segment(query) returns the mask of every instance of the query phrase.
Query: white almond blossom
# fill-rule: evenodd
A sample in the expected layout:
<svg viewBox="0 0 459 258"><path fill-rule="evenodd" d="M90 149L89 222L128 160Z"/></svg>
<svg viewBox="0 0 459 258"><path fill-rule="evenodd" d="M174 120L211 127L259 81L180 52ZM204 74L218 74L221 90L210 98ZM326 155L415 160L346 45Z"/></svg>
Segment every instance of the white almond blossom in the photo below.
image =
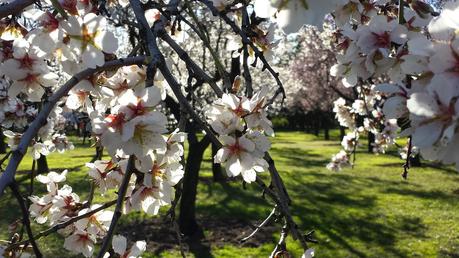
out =
<svg viewBox="0 0 459 258"><path fill-rule="evenodd" d="M70 60L80 61L77 59L81 57L82 62L86 67L93 68L101 66L105 63L104 53L112 54L118 49L118 41L112 32L107 30L107 22L104 17L93 13L89 13L81 17L71 16L65 21L61 21L60 25L65 32L64 41L68 41L65 49L61 52Z"/></svg>
<svg viewBox="0 0 459 258"><path fill-rule="evenodd" d="M88 232L78 230L69 236L65 238L64 244L64 248L65 248L76 253L80 253L84 255L86 257L91 257L94 251L94 245L96 242L96 237L93 235L88 233Z"/></svg>
<svg viewBox="0 0 459 258"><path fill-rule="evenodd" d="M112 245L114 252L124 258L135 258L140 257L141 254L146 251L146 242L144 241L137 241L129 248L127 248L127 238L121 235L114 235L112 241ZM107 252L104 256L104 258L107 258L111 255Z"/></svg>

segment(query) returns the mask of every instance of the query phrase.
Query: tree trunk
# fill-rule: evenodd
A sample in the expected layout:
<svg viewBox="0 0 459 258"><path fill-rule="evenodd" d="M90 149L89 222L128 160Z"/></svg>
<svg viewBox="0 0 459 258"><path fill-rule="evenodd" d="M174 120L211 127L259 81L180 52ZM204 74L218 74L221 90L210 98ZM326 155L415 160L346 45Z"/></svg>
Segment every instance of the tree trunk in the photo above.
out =
<svg viewBox="0 0 459 258"><path fill-rule="evenodd" d="M189 144L187 161L185 167L185 173L183 178L183 182L180 206L179 223L181 232L186 236L198 237L200 238L204 236L202 230L196 221L196 216L195 212L196 208L196 198L199 174L204 152L210 143L209 138L206 137L198 143L195 133L189 133L188 138Z"/></svg>
<svg viewBox="0 0 459 258"><path fill-rule="evenodd" d="M5 142L5 135L4 137L3 132L4 131L0 130L0 154L4 154L6 153L7 145Z"/></svg>
<svg viewBox="0 0 459 258"><path fill-rule="evenodd" d="M420 155L418 154L414 155L416 156L410 158L410 165L414 167L420 167L421 165Z"/></svg>
<svg viewBox="0 0 459 258"><path fill-rule="evenodd" d="M211 160L212 164L213 180L215 182L224 182L225 180L225 176L223 175L222 170L221 164L217 163L214 162L213 158L216 154L218 150L216 145L214 144L212 144L212 155Z"/></svg>
<svg viewBox="0 0 459 258"><path fill-rule="evenodd" d="M340 140L341 142L344 137L345 135L345 127L341 126L339 127L340 129Z"/></svg>
<svg viewBox="0 0 459 258"><path fill-rule="evenodd" d="M330 139L329 130L329 125L328 127L329 123L328 116L326 118L324 117L322 124L324 131L324 138L325 140L329 140Z"/></svg>
<svg viewBox="0 0 459 258"><path fill-rule="evenodd" d="M368 135L368 153L373 153L373 145L372 145L375 141L375 135L373 133L369 132Z"/></svg>
<svg viewBox="0 0 459 258"><path fill-rule="evenodd" d="M37 161L37 171L36 175L48 173L49 171L49 169L46 157L47 156L41 155L39 159Z"/></svg>
<svg viewBox="0 0 459 258"><path fill-rule="evenodd" d="M96 147L96 152L94 156L91 160L90 163L92 163L96 161L96 160L100 160L102 159L104 147L99 145L98 143Z"/></svg>

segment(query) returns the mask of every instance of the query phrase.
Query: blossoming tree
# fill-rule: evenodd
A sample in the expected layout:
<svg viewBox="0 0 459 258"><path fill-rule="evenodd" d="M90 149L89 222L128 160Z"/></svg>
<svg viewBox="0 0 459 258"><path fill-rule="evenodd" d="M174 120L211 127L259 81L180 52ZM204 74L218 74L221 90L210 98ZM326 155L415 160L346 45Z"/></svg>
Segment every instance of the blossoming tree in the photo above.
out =
<svg viewBox="0 0 459 258"><path fill-rule="evenodd" d="M455 162L457 66L456 57L457 4L447 5L440 18L430 21L433 11L422 1L320 1L316 0L260 1L194 0L146 1L16 0L2 2L0 7L1 113L2 126L12 152L1 162L9 162L0 177L0 198L8 187L19 203L22 214L22 223L27 235L12 238L2 251L5 256L24 256L26 247L30 245L36 257L43 257L36 240L52 233L61 234L65 239L63 248L90 257L137 257L146 249L146 241L139 241L129 248L126 237L116 234L116 226L121 216L138 210L155 216L166 205L180 243L180 229L175 220L175 207L181 196L182 179L200 166L190 168L189 159L203 154L190 151L186 162L184 158L184 142L197 143L196 132L201 131L205 135L196 146L212 143L216 148L214 162L222 165L227 175L259 186L272 203L273 210L260 227L276 215L282 226L279 240L272 253L272 258L288 255L285 239L289 234L304 247L304 257L311 257L314 252L308 244L315 241L297 226L290 212L291 200L269 151L274 132L266 111L277 98L285 99L285 91L279 75L270 64L275 55L276 36L297 31L302 24L322 21L323 15L335 9L334 16L338 31L338 42L343 51L332 71L332 75L343 77L343 85L356 88L360 98L349 107L344 99L335 101L335 109L340 123L353 129L351 134L343 139L345 150L335 157L329 168L337 169L348 161L349 151L355 149L357 136L363 130L373 131L381 148L393 142L397 121L411 121L401 127L412 136L410 145L417 146L423 155L450 163ZM88 113L98 145L106 149L110 157L85 164L95 187L88 188L90 198L84 200L65 183L67 171L42 174L30 173L31 185L38 182L46 186L47 194L37 197L32 188L25 198L15 177L18 166L28 151L35 160L54 151L62 152L75 147L68 141L63 128L63 109L82 111ZM202 21L210 18L232 34L225 51L210 36ZM207 88L210 101L204 108L197 108L193 101L194 92ZM273 85L254 85L251 75L257 69L272 77ZM112 202L93 204L92 195L106 193L109 189L116 189ZM209 59L196 60L189 46L205 49ZM33 234L30 219L40 224L49 224L49 229ZM376 86L368 85L372 78L385 79L386 71L390 82ZM171 128L163 107L174 108ZM355 119L357 115L365 116L364 128L356 127ZM270 182L269 187L259 174L266 173ZM227 67L228 55L237 65ZM421 27L428 25L430 34L423 33ZM95 246L100 244L99 252L95 253Z"/></svg>

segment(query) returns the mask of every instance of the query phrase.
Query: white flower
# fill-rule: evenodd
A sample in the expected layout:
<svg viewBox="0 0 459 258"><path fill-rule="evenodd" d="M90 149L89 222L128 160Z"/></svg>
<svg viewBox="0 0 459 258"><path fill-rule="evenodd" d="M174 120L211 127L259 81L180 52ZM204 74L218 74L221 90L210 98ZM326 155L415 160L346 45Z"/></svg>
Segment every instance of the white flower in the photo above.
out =
<svg viewBox="0 0 459 258"><path fill-rule="evenodd" d="M310 258L314 257L315 253L315 250L312 248L310 248L306 250L304 254L303 254L301 258Z"/></svg>
<svg viewBox="0 0 459 258"><path fill-rule="evenodd" d="M69 16L67 21L62 21L61 25L67 35L64 37L68 39L67 47L68 51L63 52L69 60L74 60L78 57L81 56L83 64L87 67L92 68L103 65L105 61L103 52L111 54L117 50L118 46L118 41L112 32L107 30L107 24L106 20L103 16L92 13L88 13L83 17Z"/></svg>
<svg viewBox="0 0 459 258"><path fill-rule="evenodd" d="M30 216L34 218L36 222L40 224L44 224L48 219L47 214L52 205L52 201L53 195L49 194L48 194L42 197L32 196L30 196L29 199L32 203L29 207Z"/></svg>
<svg viewBox="0 0 459 258"><path fill-rule="evenodd" d="M387 119L399 118L408 114L408 110L406 106L406 101L408 97L408 91L405 87L398 85L384 83L386 84L380 84L375 87L375 90L381 93L388 98L384 101L383 110L382 110Z"/></svg>
<svg viewBox="0 0 459 258"><path fill-rule="evenodd" d="M32 148L31 149L31 153L32 157L34 160L38 160L41 156L41 155L46 156L50 153L46 145L38 142L38 143L33 144Z"/></svg>
<svg viewBox="0 0 459 258"><path fill-rule="evenodd" d="M354 149L357 143L358 139L358 133L354 132L349 132L348 134L343 137L341 144L345 151L352 152Z"/></svg>
<svg viewBox="0 0 459 258"><path fill-rule="evenodd" d="M14 46L13 58L9 59L3 64L2 69L5 75L12 79L13 83L10 87L8 92L9 96L13 97L17 96L21 92L27 95L29 101L39 102L45 92L44 87L56 86L58 77L57 74L50 72L44 60L39 57L36 52L27 41L21 39L15 41L13 46Z"/></svg>
<svg viewBox="0 0 459 258"><path fill-rule="evenodd" d="M16 150L17 147L19 143L22 136L22 134L11 132L13 131L7 130L3 132L4 136L6 136L7 137L8 145L12 151Z"/></svg>
<svg viewBox="0 0 459 258"><path fill-rule="evenodd" d="M53 171L49 172L46 176L44 175L37 175L36 178L39 182L47 185L47 191L53 195L57 194L58 184L59 183L63 182L66 180L66 176L68 172L69 171L65 170L59 174Z"/></svg>
<svg viewBox="0 0 459 258"><path fill-rule="evenodd" d="M240 98L233 94L223 94L222 98L215 101L213 105L206 110L206 115L211 126L217 133L221 135L225 134L229 134L235 131L243 131L243 125L241 117L248 113L247 109L254 108L250 106L250 103L246 103L246 108L243 107L243 104L248 100L244 97Z"/></svg>
<svg viewBox="0 0 459 258"><path fill-rule="evenodd" d="M243 180L249 183L256 181L256 172L264 172L267 163L259 156L260 150L256 153L256 144L248 138L251 136L244 135L238 138L226 135L220 136L220 140L223 144L223 148L219 149L214 157L214 161L217 163L225 163L226 171L228 176L234 177L242 174ZM263 150L265 148L264 144L259 147Z"/></svg>
<svg viewBox="0 0 459 258"><path fill-rule="evenodd" d="M88 217L83 218L74 223L77 230L86 232L90 234L95 236L104 237L109 228L113 215L113 211L103 210ZM96 204L91 206L90 208L86 208L79 211L78 215L81 215L87 213L100 207L101 205Z"/></svg>
<svg viewBox="0 0 459 258"><path fill-rule="evenodd" d="M143 116L138 116L128 122L124 125L121 137L122 143L121 149L127 154L133 154L139 157L145 156L151 149L166 149L166 143L161 134L167 132L165 127L167 119L161 112L151 112L147 115Z"/></svg>
<svg viewBox="0 0 459 258"><path fill-rule="evenodd" d="M81 253L86 257L91 257L93 253L96 240L95 236L92 235L86 232L77 230L71 235L65 238L64 244L64 248L68 250L73 251L77 253Z"/></svg>
<svg viewBox="0 0 459 258"><path fill-rule="evenodd" d="M78 195L72 192L72 188L68 185L64 185L61 189L59 189L57 194L52 201L54 205L50 208L51 220L51 225L58 222L63 219L67 217L71 217L77 215L78 208L81 207L80 199Z"/></svg>
<svg viewBox="0 0 459 258"><path fill-rule="evenodd" d="M106 192L107 189L115 188L121 183L124 173L112 160L108 161L97 160L93 163L86 163L86 166L91 169L88 173L91 178L93 178L96 184L101 190L102 194Z"/></svg>
<svg viewBox="0 0 459 258"><path fill-rule="evenodd" d="M329 13L342 1L336 0L323 1L317 0L309 0L305 6L303 1L297 0L291 0L286 2L278 0L267 3L263 0L257 0L254 4L255 12L260 16L266 18L271 16L275 16L275 20L284 31L287 34L298 32L299 29L305 24L311 24L320 27L323 22L325 14Z"/></svg>
<svg viewBox="0 0 459 258"><path fill-rule="evenodd" d="M364 53L368 54L374 50L380 49L384 53L390 48L392 43L402 44L406 42L408 36L407 34L408 32L405 26L399 25L396 20L392 20L388 22L387 17L382 15L379 15L372 18L368 26L362 26L357 30L358 38L356 43Z"/></svg>
<svg viewBox="0 0 459 258"><path fill-rule="evenodd" d="M112 240L112 244L114 252L120 255L120 257L133 258L139 257L142 253L146 251L146 242L144 241L136 241L132 247L128 249L127 246L127 240L124 236L120 235L115 235Z"/></svg>
<svg viewBox="0 0 459 258"><path fill-rule="evenodd" d="M349 161L349 156L347 152L343 150L340 151L340 152L333 156L330 163L326 165L327 169L328 169L332 171L337 171L341 170L343 166L349 166L351 165Z"/></svg>
<svg viewBox="0 0 459 258"><path fill-rule="evenodd" d="M334 100L334 105L333 112L335 112L337 118L340 125L344 127L348 127L349 129L353 129L355 126L354 116L351 112L351 108L347 106L346 105L346 100L342 98L338 98L335 102Z"/></svg>

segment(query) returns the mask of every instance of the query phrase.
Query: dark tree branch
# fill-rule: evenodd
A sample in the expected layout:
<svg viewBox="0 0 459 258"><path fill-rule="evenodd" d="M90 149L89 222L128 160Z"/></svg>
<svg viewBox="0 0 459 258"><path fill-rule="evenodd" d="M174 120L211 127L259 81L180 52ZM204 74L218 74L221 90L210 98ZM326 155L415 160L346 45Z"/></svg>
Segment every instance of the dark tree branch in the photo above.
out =
<svg viewBox="0 0 459 258"><path fill-rule="evenodd" d="M5 5L1 6L0 7L0 19L7 17L9 15L14 15L20 13L22 10L35 2L35 0L15 0L15 1Z"/></svg>
<svg viewBox="0 0 459 258"><path fill-rule="evenodd" d="M243 43L243 76L245 81L246 91L246 97L251 98L253 94L252 79L249 68L248 61L249 53L247 44ZM248 30L250 27L250 22L246 7L244 7L242 11L242 25L244 30Z"/></svg>
<svg viewBox="0 0 459 258"><path fill-rule="evenodd" d="M252 237L263 227L269 223L275 214L277 209L277 205L275 205L275 206L271 212L265 220L259 225L258 225L252 233L246 237L245 237L240 241L243 243L247 241Z"/></svg>
<svg viewBox="0 0 459 258"><path fill-rule="evenodd" d="M33 234L30 223L29 214L28 209L24 200L21 194L20 193L18 186L16 182L13 182L10 186L11 189L13 194L16 198L20 206L22 214L22 219L23 225L25 228L28 236L31 241L30 242L33 248L34 253L37 258L39 258L43 257L39 249L37 244L34 239Z"/></svg>
<svg viewBox="0 0 459 258"><path fill-rule="evenodd" d="M270 256L270 258L285 257L289 257L288 253L284 254L281 253L286 252L287 252L286 247L286 243L285 243L287 235L288 235L288 226L286 225L285 224L282 228L280 238L278 242Z"/></svg>
<svg viewBox="0 0 459 258"><path fill-rule="evenodd" d="M278 88L274 95L268 103L272 104L279 94L282 94L282 103L285 98L285 91L282 83L279 77L279 73L276 72L267 61L263 54L263 52L258 49L248 37L245 31L241 29L238 25L227 16L225 12L221 12L215 7L213 5L212 1L208 0L198 0L209 8L214 16L218 16L222 19L231 27L233 31L241 37L243 44L247 44L252 48L254 52L256 57L263 63L263 70L267 69L276 81Z"/></svg>
<svg viewBox="0 0 459 258"><path fill-rule="evenodd" d="M208 83L217 95L219 97L221 97L223 93L221 89L219 87L215 82L215 80L211 77L192 60L186 51L179 46L163 29L158 35L178 54L179 58L183 60L186 63L187 67L191 68L194 74L194 75L199 77L199 79L203 79L206 83Z"/></svg>

